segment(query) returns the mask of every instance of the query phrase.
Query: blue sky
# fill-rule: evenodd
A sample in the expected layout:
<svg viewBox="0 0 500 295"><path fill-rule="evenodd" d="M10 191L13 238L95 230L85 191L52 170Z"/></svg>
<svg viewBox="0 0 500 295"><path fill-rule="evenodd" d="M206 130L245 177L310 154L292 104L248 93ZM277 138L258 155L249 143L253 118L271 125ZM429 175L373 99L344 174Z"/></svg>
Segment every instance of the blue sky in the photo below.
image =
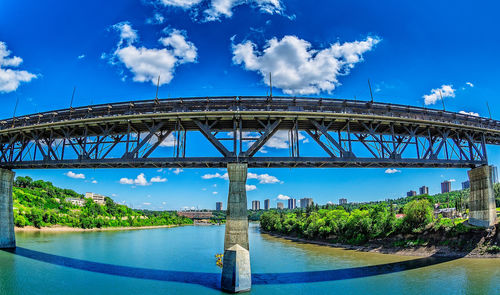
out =
<svg viewBox="0 0 500 295"><path fill-rule="evenodd" d="M0 84L1 118L12 117L16 99L19 98L18 115L69 107L72 90L76 86L74 105L154 98L156 89L153 81L161 73L160 97L234 95L267 95L268 87L262 79L266 72L273 71L274 95L299 95L369 99L367 79L371 80L376 101L442 108L437 92L442 91L447 110L469 112L488 117L487 100L494 118L498 118L499 45L497 12L500 5L492 1L488 4L474 5L469 1L356 1L214 0L165 0L87 1L80 3L69 1L0 1ZM322 204L345 197L352 201L382 200L386 198L403 196L405 192L425 184L436 194L443 179L454 179L453 188L457 190L467 177L465 169L401 169L398 173L388 174L382 169L252 169L256 176L249 180L248 201L270 198L274 207L279 195L298 198L309 197ZM51 181L59 186L73 188L79 192L92 191L111 196L117 201L144 208L159 209L178 209L184 207L215 208L215 201L227 201L227 180L217 177L203 179L203 175L226 172L218 169L186 169L182 171L147 169L98 170L17 170L18 174ZM490 162L496 165L500 160L500 148L488 147ZM279 141L276 146L266 148L279 150Z"/></svg>

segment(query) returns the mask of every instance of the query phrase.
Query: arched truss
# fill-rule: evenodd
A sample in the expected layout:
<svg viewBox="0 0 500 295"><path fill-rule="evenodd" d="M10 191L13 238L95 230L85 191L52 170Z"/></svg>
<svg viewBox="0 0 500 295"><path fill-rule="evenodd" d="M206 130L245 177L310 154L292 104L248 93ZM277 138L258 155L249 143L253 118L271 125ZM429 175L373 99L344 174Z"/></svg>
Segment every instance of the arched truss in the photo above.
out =
<svg viewBox="0 0 500 295"><path fill-rule="evenodd" d="M247 162L250 167L472 167L487 163L486 144L500 144L500 123L495 120L436 110L390 104L315 98L261 97L215 97L209 98L172 99L116 103L47 112L0 121L0 167L12 169L41 168L200 167L226 167L227 162ZM277 132L286 133L288 150L287 155L268 155L263 153L263 148ZM202 135L215 153L203 153L204 147L196 147L202 154L190 155L188 147L201 142L189 142L189 136L195 133ZM307 145L317 145L313 155L304 153L304 136L311 140Z"/></svg>

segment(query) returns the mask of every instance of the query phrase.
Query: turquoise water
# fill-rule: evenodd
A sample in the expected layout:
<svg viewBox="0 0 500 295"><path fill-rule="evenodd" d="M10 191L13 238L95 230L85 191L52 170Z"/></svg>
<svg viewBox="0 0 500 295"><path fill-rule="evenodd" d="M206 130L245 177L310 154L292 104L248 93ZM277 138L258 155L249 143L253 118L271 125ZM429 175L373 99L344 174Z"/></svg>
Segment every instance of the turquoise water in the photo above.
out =
<svg viewBox="0 0 500 295"><path fill-rule="evenodd" d="M186 226L184 227L112 232L58 233L20 232L16 234L18 248L14 252L0 251L0 294L223 294L217 289L221 270L216 266L214 255L222 252L224 226ZM251 294L461 294L500 294L500 259L427 259L370 253L365 253L288 241L259 233L258 224L251 224L249 233L252 269L254 285Z"/></svg>

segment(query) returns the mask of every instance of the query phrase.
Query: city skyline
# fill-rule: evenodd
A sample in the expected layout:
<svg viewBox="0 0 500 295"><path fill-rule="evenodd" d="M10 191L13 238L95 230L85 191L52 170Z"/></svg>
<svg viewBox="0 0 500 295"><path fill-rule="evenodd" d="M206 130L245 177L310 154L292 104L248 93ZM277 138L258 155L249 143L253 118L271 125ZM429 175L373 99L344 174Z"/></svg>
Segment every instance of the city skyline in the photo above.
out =
<svg viewBox="0 0 500 295"><path fill-rule="evenodd" d="M8 1L0 3L0 73L9 73L0 77L1 119L17 116L75 106L155 98L160 74L159 98L229 95L269 95L268 73L273 72L273 95L325 97L370 101L369 78L375 101L442 109L441 92L446 110L489 117L488 102L493 119L499 119L500 101L496 100L497 87L496 70L500 63L495 57L500 40L481 37L495 34L496 8L483 11L459 0L452 6L429 1L422 1L417 8L407 3L392 4L319 1L314 5L301 1L285 1L280 7L242 4L231 6L224 14L215 8L204 10L196 6L180 7L176 1L164 1L153 5L148 1L114 1L77 3L63 2L52 5ZM440 182L452 179L452 190L458 189L467 178L467 169L417 169L392 167L388 168L270 169L251 169L247 185L248 201L269 199L273 207L289 198L312 198L321 205L346 197L352 202L379 201L404 197L407 191L427 184L430 194L440 193ZM226 169L178 169L84 169L16 170L17 175L50 181L60 187L73 189L80 193L94 191L135 208L155 210L178 210L184 208L214 208L216 201L227 202ZM277 133L262 151L267 154L288 153L289 145L287 134ZM267 66L266 59L285 60L294 56L309 56L294 63L285 63L292 72L283 71L278 63ZM500 146L487 146L489 163L500 164ZM325 75L301 75L293 84L289 77L310 66ZM312 150L312 139L306 134L300 134L301 151ZM336 73L330 64L316 59L318 51L328 56L327 60L340 66ZM201 140L194 138L190 145L197 151L206 148ZM270 48L284 50L286 54L265 53ZM431 17L427 11L442 11L439 18ZM173 142L168 139L161 148L167 151ZM357 17L347 17L344 11L356 11ZM338 48L343 54L332 54ZM356 47L355 51L341 51ZM478 12L482 18L473 17Z"/></svg>

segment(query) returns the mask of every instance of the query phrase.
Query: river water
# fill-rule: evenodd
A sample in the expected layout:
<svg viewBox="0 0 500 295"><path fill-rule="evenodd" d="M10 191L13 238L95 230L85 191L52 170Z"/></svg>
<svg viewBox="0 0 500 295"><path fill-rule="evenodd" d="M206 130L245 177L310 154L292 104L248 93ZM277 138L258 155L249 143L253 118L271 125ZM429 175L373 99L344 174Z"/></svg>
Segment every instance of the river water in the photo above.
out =
<svg viewBox="0 0 500 295"><path fill-rule="evenodd" d="M222 294L218 289L221 271L216 265L214 255L223 251L224 226L184 226L184 227L123 231L58 233L16 232L17 246L15 251L0 251L0 294ZM409 257L359 252L288 241L259 233L258 224L251 224L249 232L253 285L251 294L422 294L500 294L500 259L444 259Z"/></svg>

